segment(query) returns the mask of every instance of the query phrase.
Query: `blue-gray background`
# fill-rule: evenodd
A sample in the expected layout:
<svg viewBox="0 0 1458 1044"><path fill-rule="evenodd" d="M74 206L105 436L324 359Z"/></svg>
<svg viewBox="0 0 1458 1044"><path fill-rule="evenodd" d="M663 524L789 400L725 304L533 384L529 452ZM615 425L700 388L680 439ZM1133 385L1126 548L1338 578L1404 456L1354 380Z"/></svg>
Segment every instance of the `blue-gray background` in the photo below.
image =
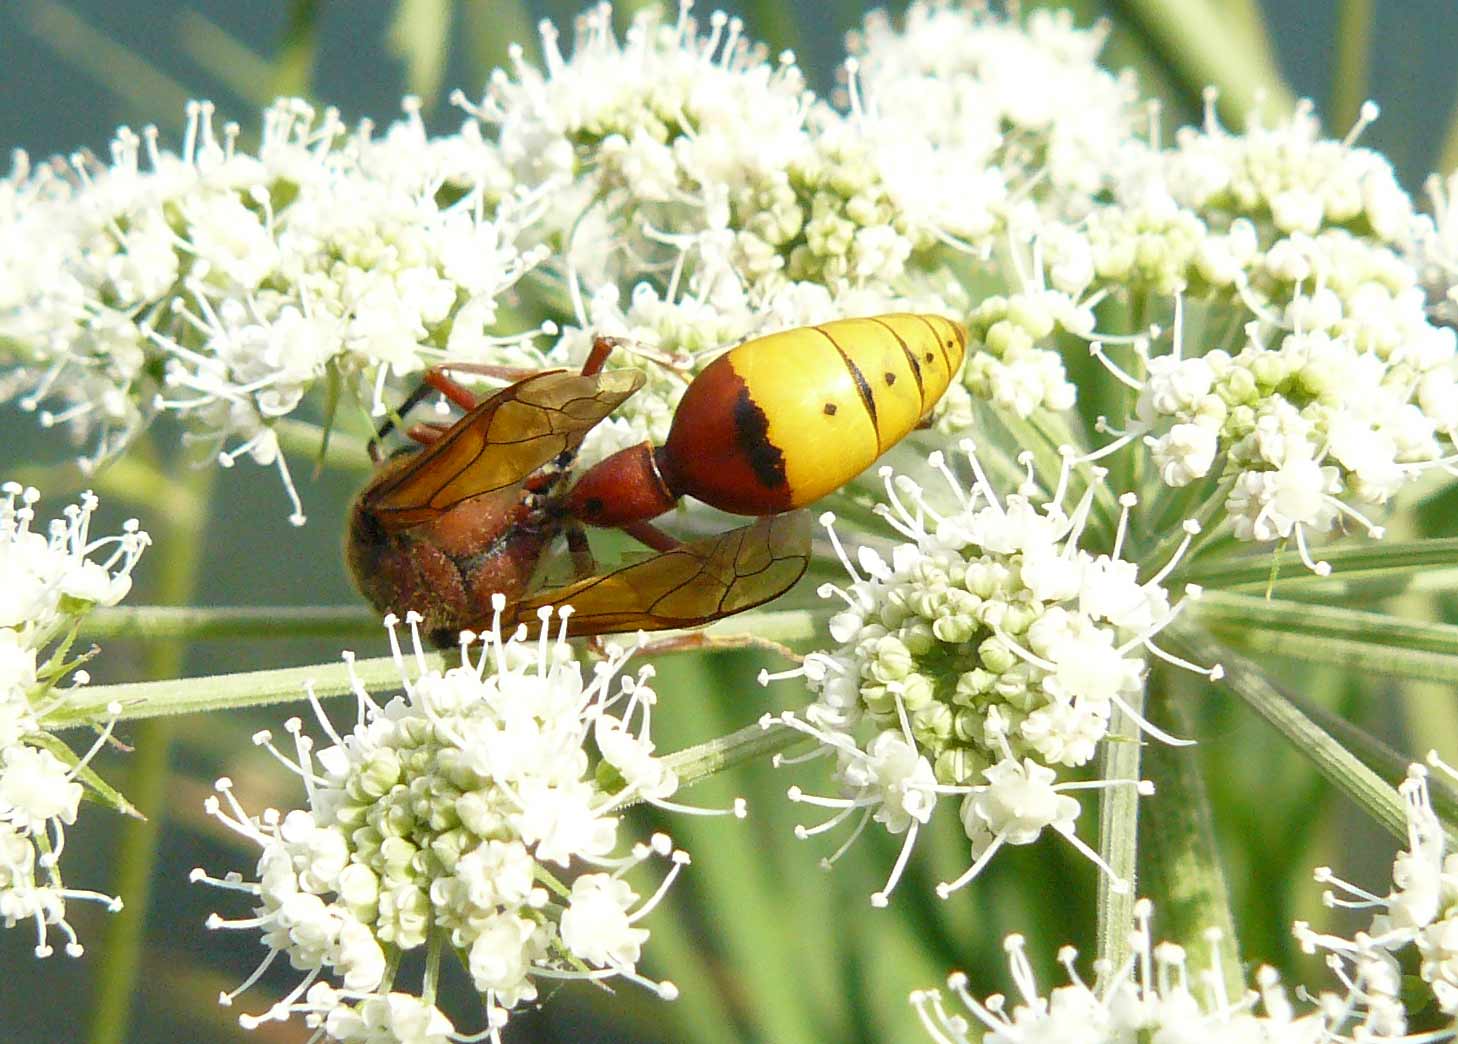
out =
<svg viewBox="0 0 1458 1044"><path fill-rule="evenodd" d="M401 63L385 43L395 4L360 1L293 5L199 0L191 4L78 0L69 5L8 0L0 8L0 153L22 147L37 158L86 146L103 154L116 125L158 123L175 143L183 98L208 97L245 126L272 88L270 67L292 10L318 7L318 45L312 76L312 97L339 106L349 120L365 116L384 122L397 114L405 80ZM216 991L238 981L262 951L251 941L210 938L198 928L215 898L185 884L192 865L238 866L234 850L219 845L197 813L208 779L229 762L212 734L212 722L181 723L174 748L175 775L137 1004L126 1040L144 1041L231 1039L226 1013L198 1013ZM352 598L338 559L336 542L352 480L334 475L303 486L311 519L306 540L290 530L273 473L244 464L219 480L213 522L203 535L201 604L349 603ZM1416 191L1436 160L1454 108L1458 44L1458 7L1449 0L1404 0L1375 6L1369 94L1383 105L1383 117L1363 138L1390 156L1406 186ZM91 970L104 944L104 917L84 907L74 916L93 952L82 960L33 961L25 928L0 934L0 1026L9 1041L80 1040L86 1033ZM1283 74L1295 93L1312 97L1324 112L1332 90L1337 5L1271 0L1265 10ZM751 34L795 46L816 87L829 87L844 32L858 24L865 8L858 4L803 0L779 12L775 26L751 25ZM494 4L462 1L456 8L456 32L442 84L478 92L484 62L501 59L505 40L483 36L495 26ZM20 471L29 479L68 459L68 446L10 407L0 407L0 478ZM607 1027L573 1001L559 999L510 1034L518 1041L654 1039L641 1017L628 1028ZM285 665L333 658L338 642L298 642L221 650L199 645L188 654L188 673ZM106 858L115 840L115 817L84 813L66 862L70 883L106 887ZM119 641L108 647L94 672L99 680L137 677L141 651ZM80 480L56 468L46 490L53 510ZM531 14L567 21L581 8L574 3L536 3ZM296 1024L257 1032L253 1041L295 1041L306 1037ZM1116 62L1140 53L1140 34L1126 31L1116 38ZM245 999L249 1011L286 988L286 974ZM427 113L437 128L454 121L439 101ZM1080 17L1102 12L1121 17L1116 5L1085 4ZM144 568L136 601L155 600ZM126 508L111 505L107 518L114 521Z"/></svg>

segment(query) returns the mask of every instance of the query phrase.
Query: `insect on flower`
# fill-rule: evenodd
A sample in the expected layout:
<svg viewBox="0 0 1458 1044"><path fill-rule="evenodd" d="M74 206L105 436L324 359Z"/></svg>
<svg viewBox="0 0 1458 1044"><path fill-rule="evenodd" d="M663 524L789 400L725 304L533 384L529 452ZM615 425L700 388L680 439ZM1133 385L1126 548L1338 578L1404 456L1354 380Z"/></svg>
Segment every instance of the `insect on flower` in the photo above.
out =
<svg viewBox="0 0 1458 1044"><path fill-rule="evenodd" d="M481 400L446 375L446 369L519 377L520 372L460 364L432 370L399 410L401 416L435 389L467 412L453 424L417 423L406 432L422 447L383 459L378 444L394 425L383 425L370 449L379 467L352 507L345 551L358 588L379 611L420 611L428 634L449 644L461 628L481 629L492 617L491 596L500 591L508 601L503 624L535 626L537 608L572 604L569 635L691 627L761 605L791 588L808 566L810 522L799 508L844 485L925 419L961 365L967 337L961 325L937 316L895 314L790 330L745 342L715 359L686 388L663 446L644 442L608 457L568 483L576 453L587 433L644 384L640 371L602 369L616 341L598 337L581 371L534 372ZM685 495L757 521L716 536L683 543L650 523ZM657 553L608 572L598 573L583 525L618 527ZM533 578L545 549L564 534L577 579L562 586L533 591Z"/></svg>

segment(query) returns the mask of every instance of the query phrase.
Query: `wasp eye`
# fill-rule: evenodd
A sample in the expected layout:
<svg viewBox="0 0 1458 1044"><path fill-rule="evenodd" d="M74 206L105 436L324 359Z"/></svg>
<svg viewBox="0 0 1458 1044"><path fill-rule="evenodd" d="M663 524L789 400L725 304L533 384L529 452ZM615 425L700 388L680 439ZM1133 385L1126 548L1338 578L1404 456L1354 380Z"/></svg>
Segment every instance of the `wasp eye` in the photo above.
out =
<svg viewBox="0 0 1458 1044"><path fill-rule="evenodd" d="M559 467L564 468L571 464L574 456L571 450L564 450L555 457L554 463Z"/></svg>

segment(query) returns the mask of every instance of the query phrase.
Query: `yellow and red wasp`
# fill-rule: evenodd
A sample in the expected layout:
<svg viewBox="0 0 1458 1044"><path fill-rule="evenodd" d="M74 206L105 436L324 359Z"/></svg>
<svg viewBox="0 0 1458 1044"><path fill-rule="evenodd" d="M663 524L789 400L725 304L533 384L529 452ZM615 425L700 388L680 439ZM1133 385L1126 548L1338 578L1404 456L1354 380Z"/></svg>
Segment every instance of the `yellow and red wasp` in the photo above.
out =
<svg viewBox="0 0 1458 1044"><path fill-rule="evenodd" d="M811 522L801 508L850 481L925 418L961 367L967 336L960 324L938 316L899 313L799 328L747 341L725 352L695 377L683 394L664 445L641 444L619 451L570 481L575 454L589 431L643 385L640 371L602 369L616 341L599 337L581 371L536 372L480 400L437 368L401 409L402 414L435 388L467 412L452 425L422 424L409 429L421 449L382 460L378 447L388 423L370 446L378 469L353 503L346 543L347 560L361 593L381 612L415 609L436 641L454 642L456 631L490 626L493 593L506 596L505 626L535 625L537 608L570 603L569 636L692 627L763 604L791 588L808 566ZM716 536L681 542L650 523L685 495L757 521ZM618 527L656 551L650 558L598 573L582 525ZM577 578L562 586L532 590L537 563L558 534L565 534Z"/></svg>

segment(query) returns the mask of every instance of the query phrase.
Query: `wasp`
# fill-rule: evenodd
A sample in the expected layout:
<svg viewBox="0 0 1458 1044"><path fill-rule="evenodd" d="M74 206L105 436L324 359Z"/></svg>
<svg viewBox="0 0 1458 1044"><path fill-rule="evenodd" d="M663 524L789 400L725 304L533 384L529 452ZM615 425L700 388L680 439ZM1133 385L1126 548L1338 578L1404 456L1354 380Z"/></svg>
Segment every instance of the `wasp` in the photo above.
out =
<svg viewBox="0 0 1458 1044"><path fill-rule="evenodd" d="M751 608L780 596L798 581L809 563L810 521L801 507L846 484L926 418L960 368L967 342L963 327L938 315L893 314L793 329L744 342L715 359L686 387L664 444L629 446L571 479L576 454L588 432L644 384L641 371L603 369L616 340L598 337L581 371L551 370L530 374L480 400L445 374L450 369L501 373L492 367L450 366L432 371L398 412L401 416L435 388L466 412L454 424L417 424L407 432L421 447L384 458L378 446L394 425L387 421L370 445L378 469L352 505L345 557L360 591L380 612L416 609L436 642L453 643L460 629L482 629L492 618L491 596L506 596L505 626L536 626L540 607L570 604L569 636L692 627ZM651 524L685 495L757 521L716 536L682 542ZM598 572L583 526L619 527L656 553L608 572ZM544 552L564 535L577 578L562 586L538 588L533 581Z"/></svg>

